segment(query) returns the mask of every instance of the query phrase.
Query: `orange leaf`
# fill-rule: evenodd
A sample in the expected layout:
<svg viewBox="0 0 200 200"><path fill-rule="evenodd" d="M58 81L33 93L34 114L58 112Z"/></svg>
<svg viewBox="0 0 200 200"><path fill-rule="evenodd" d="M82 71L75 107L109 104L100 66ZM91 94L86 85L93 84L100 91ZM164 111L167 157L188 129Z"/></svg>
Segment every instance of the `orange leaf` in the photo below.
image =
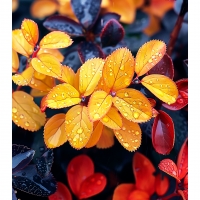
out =
<svg viewBox="0 0 200 200"><path fill-rule="evenodd" d="M27 42L23 35L21 30L19 29L17 29L12 31L12 48L17 52L25 56L25 57L29 57L33 52L34 51L34 47Z"/></svg>
<svg viewBox="0 0 200 200"><path fill-rule="evenodd" d="M44 80L47 76L36 71L34 71L34 78L41 80Z"/></svg>
<svg viewBox="0 0 200 200"><path fill-rule="evenodd" d="M134 4L136 8L139 8L144 4L145 0L133 0Z"/></svg>
<svg viewBox="0 0 200 200"><path fill-rule="evenodd" d="M75 74L73 70L69 67L64 65L63 67L62 65L62 77L58 79L61 81L69 84L73 86L75 77Z"/></svg>
<svg viewBox="0 0 200 200"><path fill-rule="evenodd" d="M55 13L58 8L58 6L57 2L50 0L37 0L33 1L33 2L31 6L31 14L34 18L38 18L41 19L48 16L53 14L54 13Z"/></svg>
<svg viewBox="0 0 200 200"><path fill-rule="evenodd" d="M46 117L44 113L41 112L39 107L37 106L33 100L33 97L26 93L22 91L17 91L12 93L12 119L15 124L26 130L32 131L36 131L40 129L44 124L46 119L44 118Z"/></svg>
<svg viewBox="0 0 200 200"><path fill-rule="evenodd" d="M102 91L95 91L90 98L88 106L88 112L90 120L94 122L95 121L99 120L106 115L110 108L112 104L112 98L110 94L109 96L106 92Z"/></svg>
<svg viewBox="0 0 200 200"><path fill-rule="evenodd" d="M33 97L41 97L48 94L49 93L45 91L41 91L33 88L30 92L30 95Z"/></svg>
<svg viewBox="0 0 200 200"><path fill-rule="evenodd" d="M127 120L127 119L122 118L122 123L123 125L121 129L119 130L114 130L114 133L116 137L123 147L129 151L134 151L140 147L141 143L141 130L138 124Z"/></svg>
<svg viewBox="0 0 200 200"><path fill-rule="evenodd" d="M61 52L57 49L46 49L42 48L38 51L37 55L43 54L44 53L48 53L52 55L57 58L59 62L63 62L64 58L64 57Z"/></svg>
<svg viewBox="0 0 200 200"><path fill-rule="evenodd" d="M118 114L118 110L114 107L111 107L109 111L107 113L101 120L102 123L106 126L110 128L115 130L119 130L122 126L122 119L119 113Z"/></svg>
<svg viewBox="0 0 200 200"><path fill-rule="evenodd" d="M178 96L178 90L176 84L169 78L163 75L155 74L151 75L149 75L145 77L141 80L141 84L145 86L148 90L150 90L153 94L164 102L170 104L175 103Z"/></svg>
<svg viewBox="0 0 200 200"><path fill-rule="evenodd" d="M20 74L16 74L12 76L12 79L15 84L22 86L28 85L30 82L32 78L34 73L34 70L31 66L26 69Z"/></svg>
<svg viewBox="0 0 200 200"><path fill-rule="evenodd" d="M173 177L179 182L180 182L180 180L178 176L179 176L177 167L175 163L170 159L163 159L159 164L158 166L160 170L161 170Z"/></svg>
<svg viewBox="0 0 200 200"><path fill-rule="evenodd" d="M34 75L31 80L29 84L30 87L44 92L49 92L55 85L55 81L53 77L52 79L52 77L41 74L39 76L39 73L35 71L34 74ZM40 77L42 79L37 79ZM43 75L44 77L44 78L42 77Z"/></svg>
<svg viewBox="0 0 200 200"><path fill-rule="evenodd" d="M156 193L160 196L164 195L167 191L169 188L169 180L167 176L163 176L163 175L159 173L160 174L156 175L155 185L156 191Z"/></svg>
<svg viewBox="0 0 200 200"><path fill-rule="evenodd" d="M41 47L39 48L48 48L53 49L64 48L70 46L72 44L72 40L71 40L70 36L63 32L59 31L53 31L51 32L45 36L44 36L40 42L39 46Z"/></svg>
<svg viewBox="0 0 200 200"><path fill-rule="evenodd" d="M149 159L142 154L138 152L137 151L134 155L132 164L133 166L133 170L135 178L136 184L137 189L142 190L146 192L150 195L151 195L154 193L155 189L155 177L153 174L155 171L155 169L153 165Z"/></svg>
<svg viewBox="0 0 200 200"><path fill-rule="evenodd" d="M51 90L47 96L46 101L48 107L51 108L55 109L67 107L78 104L81 100L79 96L80 96L78 91L72 86L70 84L64 83L56 86Z"/></svg>
<svg viewBox="0 0 200 200"><path fill-rule="evenodd" d="M21 27L22 32L24 36L24 37L30 45L35 46L37 44L39 36L39 33L37 24L32 20L28 19L24 19L22 22Z"/></svg>
<svg viewBox="0 0 200 200"><path fill-rule="evenodd" d="M131 192L135 189L135 185L133 184L127 183L125 184L121 184L116 187L114 191L113 198L113 200L127 200Z"/></svg>
<svg viewBox="0 0 200 200"><path fill-rule="evenodd" d="M96 88L95 91L98 90L102 90L106 92L107 93L111 92L110 91L110 87L109 89L107 85L106 85L104 80L102 76L101 79L100 79Z"/></svg>
<svg viewBox="0 0 200 200"><path fill-rule="evenodd" d="M46 101L47 95L43 96L43 98L41 100L40 104L40 108L41 112L45 112L46 108L47 108L47 104Z"/></svg>
<svg viewBox="0 0 200 200"><path fill-rule="evenodd" d="M78 149L85 147L85 146L89 140L93 130L93 123L89 121L87 107L79 105L76 105L69 110L66 115L66 122L65 120L66 126L66 131L70 145L75 148Z"/></svg>
<svg viewBox="0 0 200 200"><path fill-rule="evenodd" d="M105 126L104 125L101 136L96 145L96 147L100 149L104 149L112 147L114 144L114 135L113 130L112 130L109 128Z"/></svg>
<svg viewBox="0 0 200 200"><path fill-rule="evenodd" d="M67 177L69 185L72 191L77 197L79 196L79 192L80 190L81 184L87 177L91 176L94 172L94 165L92 160L86 155L81 155L74 157L69 163L67 169Z"/></svg>
<svg viewBox="0 0 200 200"><path fill-rule="evenodd" d="M97 121L93 123L93 131L89 140L85 147L88 148L95 146L99 140L101 136L103 128L103 123L102 125L101 121Z"/></svg>
<svg viewBox="0 0 200 200"><path fill-rule="evenodd" d="M130 51L126 48L119 48L113 52L108 56L104 65L103 72L103 76L105 84L106 84L111 90L116 91L120 89L125 88L130 85L131 82L134 74L134 59Z"/></svg>
<svg viewBox="0 0 200 200"><path fill-rule="evenodd" d="M34 69L38 72L42 74L43 74L54 77L55 78L60 78L61 76L62 71L60 62L52 55L47 53L43 53L45 54L41 54L31 60L31 63Z"/></svg>
<svg viewBox="0 0 200 200"><path fill-rule="evenodd" d="M134 190L129 196L127 200L150 200L150 196L146 191L138 190Z"/></svg>
<svg viewBox="0 0 200 200"><path fill-rule="evenodd" d="M18 71L19 65L19 60L18 55L16 51L12 49L12 73L16 73Z"/></svg>
<svg viewBox="0 0 200 200"><path fill-rule="evenodd" d="M79 89L79 78L80 72L80 68L79 68L76 73L74 77L74 85L73 83L74 89L75 87L78 91Z"/></svg>
<svg viewBox="0 0 200 200"><path fill-rule="evenodd" d="M152 109L150 104L147 98L140 92L134 89L128 88L126 89L122 89L118 91L117 91L116 95L113 99L113 103L114 105L120 112L123 116L124 117L129 120L135 122L145 122L152 118Z"/></svg>
<svg viewBox="0 0 200 200"><path fill-rule="evenodd" d="M87 96L88 96L93 92L97 85L102 75L102 71L104 63L104 60L99 58L93 58L88 60L81 66L80 70L79 79L79 90L82 95Z"/></svg>
<svg viewBox="0 0 200 200"><path fill-rule="evenodd" d="M161 60L164 55L166 51L166 46L164 42L157 40L152 40L148 42L141 46L137 53L135 63L135 71L137 74L137 76L141 76L148 72L151 68L152 68Z"/></svg>
<svg viewBox="0 0 200 200"><path fill-rule="evenodd" d="M44 127L44 141L47 147L50 148L55 148L60 146L66 142L67 140L67 136L65 132L65 114L61 113L55 115L48 120Z"/></svg>
<svg viewBox="0 0 200 200"><path fill-rule="evenodd" d="M57 183L57 189L55 193L49 196L48 197L49 200L66 200L64 199L68 200L72 200L72 197L70 192L66 185L62 184L64 183L58 182Z"/></svg>

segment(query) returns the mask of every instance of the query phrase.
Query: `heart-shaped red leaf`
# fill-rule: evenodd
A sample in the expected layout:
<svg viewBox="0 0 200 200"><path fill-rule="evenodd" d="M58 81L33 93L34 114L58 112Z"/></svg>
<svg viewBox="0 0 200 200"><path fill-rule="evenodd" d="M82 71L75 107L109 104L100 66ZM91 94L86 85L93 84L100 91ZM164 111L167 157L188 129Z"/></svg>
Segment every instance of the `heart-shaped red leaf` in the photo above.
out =
<svg viewBox="0 0 200 200"><path fill-rule="evenodd" d="M72 200L72 197L70 192L68 188L63 183L59 182L57 182L57 188L56 192L48 197L49 200Z"/></svg>
<svg viewBox="0 0 200 200"><path fill-rule="evenodd" d="M184 183L183 181L184 187L186 189L188 189L188 174L187 174L184 179Z"/></svg>
<svg viewBox="0 0 200 200"><path fill-rule="evenodd" d="M135 189L135 185L130 183L126 183L128 184L121 184L116 187L114 191L113 198L113 200L127 200L131 192Z"/></svg>
<svg viewBox="0 0 200 200"><path fill-rule="evenodd" d="M155 171L155 169L153 165L149 159L140 153L138 152L137 151L134 155L133 159L133 163L132 163L134 175L136 183L136 188L140 190L142 190L146 192L150 195L151 195L154 193L155 189L155 177L153 174Z"/></svg>
<svg viewBox="0 0 200 200"><path fill-rule="evenodd" d="M92 175L87 178L82 182L79 193L79 199L82 199L90 197L95 195L99 193L104 190L105 186L106 186L107 180L105 176L101 173L96 173Z"/></svg>
<svg viewBox="0 0 200 200"><path fill-rule="evenodd" d="M92 160L86 155L79 155L71 160L67 168L67 177L69 185L73 193L78 197L79 195L80 188L83 181L94 173L94 165Z"/></svg>
<svg viewBox="0 0 200 200"><path fill-rule="evenodd" d="M161 170L173 177L179 182L180 182L180 180L178 176L178 170L176 164L170 159L163 159L159 164L158 166L160 170Z"/></svg>
<svg viewBox="0 0 200 200"><path fill-rule="evenodd" d="M159 74L164 75L172 79L173 79L174 75L174 68L172 60L170 56L166 53L165 53L164 57L147 73L150 74Z"/></svg>
<svg viewBox="0 0 200 200"><path fill-rule="evenodd" d="M169 105L165 103L162 104L164 107L170 110L179 110L186 106L188 103L188 79L182 79L180 80L176 82L175 82L177 86L179 93L178 97L175 103Z"/></svg>
<svg viewBox="0 0 200 200"><path fill-rule="evenodd" d="M168 114L161 110L159 110L159 115L157 115L154 121L152 129L152 142L155 150L159 153L164 155L169 154L172 149L174 145L175 136L173 120L171 118Z"/></svg>
<svg viewBox="0 0 200 200"><path fill-rule="evenodd" d="M167 191L169 187L169 180L167 176L163 176L163 175L159 173L160 174L156 175L156 179L155 183L156 193L160 196L164 195Z"/></svg>
<svg viewBox="0 0 200 200"><path fill-rule="evenodd" d="M178 156L177 165L178 170L179 178L180 179L184 178L185 176L188 172L188 139L186 139L181 148Z"/></svg>

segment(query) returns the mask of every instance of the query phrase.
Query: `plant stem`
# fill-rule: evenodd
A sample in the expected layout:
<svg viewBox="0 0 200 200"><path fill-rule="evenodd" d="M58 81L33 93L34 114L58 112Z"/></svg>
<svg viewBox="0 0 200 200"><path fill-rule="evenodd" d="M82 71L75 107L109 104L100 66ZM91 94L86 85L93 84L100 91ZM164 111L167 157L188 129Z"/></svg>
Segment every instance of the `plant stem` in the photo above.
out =
<svg viewBox="0 0 200 200"><path fill-rule="evenodd" d="M184 19L185 14L188 12L188 0L183 0L183 1L179 15L174 28L170 36L170 40L168 46L167 54L170 56L171 56L172 52L173 49L179 33L182 26L182 23Z"/></svg>

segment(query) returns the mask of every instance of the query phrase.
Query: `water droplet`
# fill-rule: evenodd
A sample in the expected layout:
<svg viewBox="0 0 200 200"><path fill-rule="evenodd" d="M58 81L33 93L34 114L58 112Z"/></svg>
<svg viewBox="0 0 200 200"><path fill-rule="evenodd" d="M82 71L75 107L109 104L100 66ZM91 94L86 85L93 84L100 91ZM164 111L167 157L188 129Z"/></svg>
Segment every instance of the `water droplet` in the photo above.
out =
<svg viewBox="0 0 200 200"><path fill-rule="evenodd" d="M93 119L97 119L101 116L97 113L95 113L93 117L95 118Z"/></svg>
<svg viewBox="0 0 200 200"><path fill-rule="evenodd" d="M97 106L99 107L101 104L100 103L96 103Z"/></svg>
<svg viewBox="0 0 200 200"><path fill-rule="evenodd" d="M124 141L123 146L127 148L129 147L129 144L126 142L125 143Z"/></svg>
<svg viewBox="0 0 200 200"><path fill-rule="evenodd" d="M122 127L122 130L125 131L127 129L124 127Z"/></svg>
<svg viewBox="0 0 200 200"><path fill-rule="evenodd" d="M16 123L18 123L18 120L15 120Z"/></svg>
<svg viewBox="0 0 200 200"><path fill-rule="evenodd" d="M108 117L104 117L103 120L103 122L108 122L109 120L109 118Z"/></svg>
<svg viewBox="0 0 200 200"><path fill-rule="evenodd" d="M150 81L148 82L151 84L154 82Z"/></svg>
<svg viewBox="0 0 200 200"><path fill-rule="evenodd" d="M99 179L97 182L97 185L101 185L102 183Z"/></svg>
<svg viewBox="0 0 200 200"><path fill-rule="evenodd" d="M17 108L13 107L15 108L12 108L12 112L15 113L17 113Z"/></svg>
<svg viewBox="0 0 200 200"><path fill-rule="evenodd" d="M130 96L129 95L127 92L123 95L126 97Z"/></svg>
<svg viewBox="0 0 200 200"><path fill-rule="evenodd" d="M20 118L23 119L24 117L23 113L22 115L21 113Z"/></svg>
<svg viewBox="0 0 200 200"><path fill-rule="evenodd" d="M35 83L33 79L32 79L30 83L33 84Z"/></svg>
<svg viewBox="0 0 200 200"><path fill-rule="evenodd" d="M135 112L134 113L133 115L136 120L139 116L139 113Z"/></svg>
<svg viewBox="0 0 200 200"><path fill-rule="evenodd" d="M120 67L120 71L121 69L123 72L124 68L124 65L121 65Z"/></svg>
<svg viewBox="0 0 200 200"><path fill-rule="evenodd" d="M138 142L137 138L135 141L136 142Z"/></svg>
<svg viewBox="0 0 200 200"><path fill-rule="evenodd" d="M177 99L177 101L180 105L181 104L184 102L183 99Z"/></svg>
<svg viewBox="0 0 200 200"><path fill-rule="evenodd" d="M30 125L29 122L25 122L25 126L29 127L28 126Z"/></svg>
<svg viewBox="0 0 200 200"><path fill-rule="evenodd" d="M170 103L172 102L167 102L168 105L172 104Z"/></svg>
<svg viewBox="0 0 200 200"><path fill-rule="evenodd" d="M127 117L129 115L126 113L124 113L124 116Z"/></svg>
<svg viewBox="0 0 200 200"><path fill-rule="evenodd" d="M50 71L50 69L45 70L49 73Z"/></svg>
<svg viewBox="0 0 200 200"><path fill-rule="evenodd" d="M110 72L110 76L114 75L112 74L114 73Z"/></svg>
<svg viewBox="0 0 200 200"><path fill-rule="evenodd" d="M152 59L148 59L150 60L147 62L152 63L153 62Z"/></svg>
<svg viewBox="0 0 200 200"><path fill-rule="evenodd" d="M137 131L136 130L135 135L139 135L139 131Z"/></svg>

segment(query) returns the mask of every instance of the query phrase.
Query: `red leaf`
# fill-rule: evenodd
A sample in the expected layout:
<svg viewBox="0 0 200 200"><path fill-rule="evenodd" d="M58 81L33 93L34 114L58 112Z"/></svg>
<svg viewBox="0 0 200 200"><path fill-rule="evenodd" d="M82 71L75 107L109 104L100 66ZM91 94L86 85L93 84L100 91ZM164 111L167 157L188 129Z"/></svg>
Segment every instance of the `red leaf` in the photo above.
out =
<svg viewBox="0 0 200 200"><path fill-rule="evenodd" d="M188 189L188 174L187 174L184 179L184 183L183 181L184 185L184 188L187 189Z"/></svg>
<svg viewBox="0 0 200 200"><path fill-rule="evenodd" d="M40 104L40 108L41 112L45 112L46 108L47 108L46 99L47 95L45 95L41 100Z"/></svg>
<svg viewBox="0 0 200 200"><path fill-rule="evenodd" d="M155 107L156 105L156 101L152 98L148 98L149 101L152 107Z"/></svg>
<svg viewBox="0 0 200 200"><path fill-rule="evenodd" d="M185 176L188 172L188 139L186 139L181 148L178 156L177 165L178 170L179 178L180 179L184 178Z"/></svg>
<svg viewBox="0 0 200 200"><path fill-rule="evenodd" d="M94 165L92 160L86 155L79 155L71 160L67 168L67 177L69 185L73 193L78 197L79 195L80 188L83 181L94 173Z"/></svg>
<svg viewBox="0 0 200 200"><path fill-rule="evenodd" d="M188 103L188 79L180 79L180 80L176 82L176 83L179 93L178 97L175 103L169 105L165 103L162 104L164 107L170 110L179 110L186 106Z"/></svg>
<svg viewBox="0 0 200 200"><path fill-rule="evenodd" d="M121 184L116 187L114 191L113 198L113 200L127 200L129 195L130 195L131 192L135 189L135 185L133 184L128 183L126 184Z"/></svg>
<svg viewBox="0 0 200 200"><path fill-rule="evenodd" d="M70 192L66 185L62 184L64 183L58 182L57 183L57 188L56 192L48 197L49 200L72 200L72 197Z"/></svg>
<svg viewBox="0 0 200 200"><path fill-rule="evenodd" d="M140 190L134 190L129 196L127 200L150 200L150 196L147 192Z"/></svg>
<svg viewBox="0 0 200 200"><path fill-rule="evenodd" d="M137 151L134 155L133 160L133 170L135 178L136 184L136 188L142 190L146 192L150 195L151 195L154 193L155 189L155 177L153 174L155 171L155 169L153 165L149 159L140 153L138 152Z"/></svg>
<svg viewBox="0 0 200 200"><path fill-rule="evenodd" d="M171 79L173 79L174 75L174 68L173 63L171 57L167 54L165 54L163 58L148 72L149 76L151 74L159 74L164 75L170 78Z"/></svg>
<svg viewBox="0 0 200 200"><path fill-rule="evenodd" d="M176 165L172 160L168 159L163 159L159 164L158 166L160 170L161 170L173 177L179 182L180 182L180 180L178 176L178 170Z"/></svg>
<svg viewBox="0 0 200 200"><path fill-rule="evenodd" d="M106 186L107 180L105 176L103 174L99 173L96 173L92 175L87 178L82 182L79 193L79 199L82 199L90 197L95 195L99 193L104 190L105 186Z"/></svg>
<svg viewBox="0 0 200 200"><path fill-rule="evenodd" d="M186 190L178 190L178 193L182 196L183 200L188 200L188 189Z"/></svg>
<svg viewBox="0 0 200 200"><path fill-rule="evenodd" d="M169 180L167 176L163 176L162 174L158 174L157 176L156 174L156 179L155 183L156 193L160 196L164 195L167 191L169 187Z"/></svg>
<svg viewBox="0 0 200 200"><path fill-rule="evenodd" d="M171 118L168 114L163 111L159 110L159 115L157 115L154 121L152 129L152 142L154 147L157 152L164 155L169 154L172 149L174 145L175 135L174 130L174 126L173 122Z"/></svg>

